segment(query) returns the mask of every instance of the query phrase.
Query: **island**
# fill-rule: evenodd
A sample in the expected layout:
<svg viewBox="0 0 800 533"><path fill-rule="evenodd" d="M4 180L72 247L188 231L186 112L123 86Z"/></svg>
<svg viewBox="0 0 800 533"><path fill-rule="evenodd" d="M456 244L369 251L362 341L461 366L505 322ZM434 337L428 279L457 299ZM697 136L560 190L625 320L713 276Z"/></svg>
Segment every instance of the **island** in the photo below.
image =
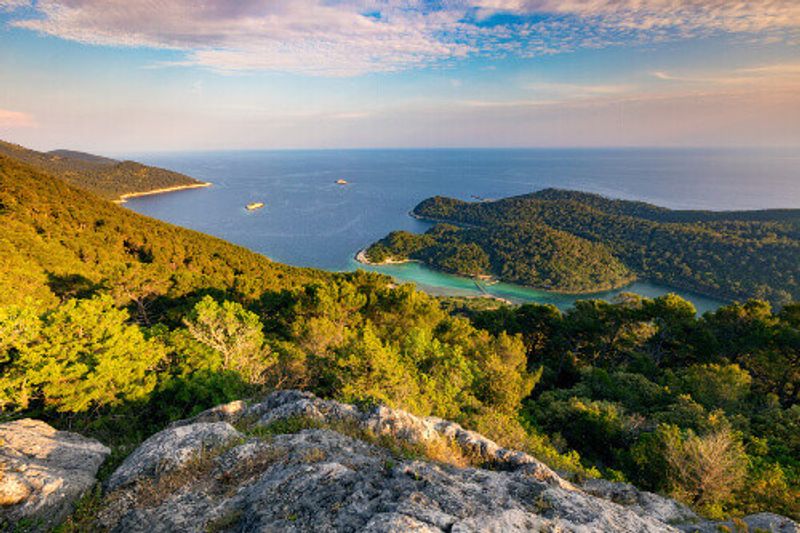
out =
<svg viewBox="0 0 800 533"><path fill-rule="evenodd" d="M486 276L539 289L567 293L590 293L619 288L641 279L722 299L737 300L760 298L779 305L800 297L800 209L780 209L749 211L712 211L672 210L641 202L611 199L585 192L548 189L529 194L499 200L470 202L444 197L432 197L413 208L411 216L435 223L424 235L397 230L363 250L358 260L375 264L415 260L438 270L466 276Z"/></svg>

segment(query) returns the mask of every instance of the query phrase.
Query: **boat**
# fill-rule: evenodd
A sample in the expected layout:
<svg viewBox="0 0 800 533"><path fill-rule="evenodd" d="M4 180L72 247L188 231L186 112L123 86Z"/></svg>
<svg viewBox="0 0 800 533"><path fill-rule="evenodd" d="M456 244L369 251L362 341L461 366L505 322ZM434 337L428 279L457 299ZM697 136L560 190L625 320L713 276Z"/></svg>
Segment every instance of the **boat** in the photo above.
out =
<svg viewBox="0 0 800 533"><path fill-rule="evenodd" d="M341 185L347 185L348 183L348 181L344 179L338 179L336 182L336 184Z"/></svg>
<svg viewBox="0 0 800 533"><path fill-rule="evenodd" d="M256 210L264 207L265 204L262 202L254 202L246 205L246 209L252 211L252 210Z"/></svg>

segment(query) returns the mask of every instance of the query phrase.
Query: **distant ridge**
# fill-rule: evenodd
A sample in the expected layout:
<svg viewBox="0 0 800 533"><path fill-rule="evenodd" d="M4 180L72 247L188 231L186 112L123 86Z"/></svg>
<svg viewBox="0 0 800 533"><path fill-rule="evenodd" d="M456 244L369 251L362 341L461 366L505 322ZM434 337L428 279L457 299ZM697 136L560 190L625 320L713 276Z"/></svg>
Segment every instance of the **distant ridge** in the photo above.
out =
<svg viewBox="0 0 800 533"><path fill-rule="evenodd" d="M25 163L39 170L54 174L73 185L108 199L122 199L123 196L163 190L176 190L182 188L192 188L204 185L204 183L180 173L131 161L122 161L83 152L62 149L49 152L39 152L11 143L0 141L0 154Z"/></svg>
<svg viewBox="0 0 800 533"><path fill-rule="evenodd" d="M119 161L109 158L88 153L78 151L62 149L45 152L48 155L69 159L74 159L94 163L112 165L118 163Z"/></svg>

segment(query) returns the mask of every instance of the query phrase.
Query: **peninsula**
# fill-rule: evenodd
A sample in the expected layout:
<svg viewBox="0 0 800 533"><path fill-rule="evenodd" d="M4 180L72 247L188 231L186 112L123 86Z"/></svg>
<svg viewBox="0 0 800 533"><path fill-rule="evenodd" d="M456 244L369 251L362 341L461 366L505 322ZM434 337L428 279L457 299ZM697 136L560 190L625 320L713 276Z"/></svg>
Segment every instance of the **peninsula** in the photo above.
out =
<svg viewBox="0 0 800 533"><path fill-rule="evenodd" d="M796 260L800 253L800 210L786 209L751 211L704 211L672 210L640 202L609 199L598 195L574 191L547 189L535 193L493 201L468 202L452 198L436 197L425 200L414 208L411 216L437 223L422 235L397 230L368 247L361 258L374 264L414 259L442 271L468 276L491 275L505 281L541 289L567 293L591 293L623 287L638 278L723 299L762 298L779 305L800 297L800 265Z"/></svg>
<svg viewBox="0 0 800 533"><path fill-rule="evenodd" d="M190 189L203 188L211 186L212 182L200 182L193 184L181 185L139 192L129 193L122 194L114 203L121 204L126 203L127 199L133 198L167 193Z"/></svg>
<svg viewBox="0 0 800 533"><path fill-rule="evenodd" d="M180 173L131 161L121 161L92 154L69 150L57 150L49 152L39 152L11 143L0 141L0 154L25 163L42 172L57 174L63 180L82 189L87 190L107 199L123 204L127 198L209 186L210 183L200 181Z"/></svg>

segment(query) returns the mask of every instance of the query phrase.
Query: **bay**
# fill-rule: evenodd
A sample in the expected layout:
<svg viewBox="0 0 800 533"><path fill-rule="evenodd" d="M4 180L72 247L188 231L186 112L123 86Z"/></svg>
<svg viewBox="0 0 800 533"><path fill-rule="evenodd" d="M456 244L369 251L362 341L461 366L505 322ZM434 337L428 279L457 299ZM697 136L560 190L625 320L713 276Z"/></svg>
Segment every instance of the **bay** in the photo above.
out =
<svg viewBox="0 0 800 533"><path fill-rule="evenodd" d="M312 150L204 152L125 154L128 158L182 172L213 183L213 187L131 199L124 205L137 212L232 241L283 263L340 271L366 268L390 274L401 282L414 282L422 289L435 294L475 296L486 293L516 302L533 301L568 307L579 297L544 292L503 283L478 288L473 280L436 272L416 263L367 268L353 260L357 251L397 228L422 233L430 225L407 214L420 201L436 194L464 199L506 197L552 187L581 190L618 198L640 200L675 209L748 209L800 207L800 154L797 150L577 149L439 149L435 150ZM723 301L638 281L622 290L595 295L610 300L621 292L634 292L651 297L673 291L694 303L700 313L722 305ZM245 210L246 203L265 202L265 208L254 211ZM347 180L346 186L335 183L339 179Z"/></svg>

